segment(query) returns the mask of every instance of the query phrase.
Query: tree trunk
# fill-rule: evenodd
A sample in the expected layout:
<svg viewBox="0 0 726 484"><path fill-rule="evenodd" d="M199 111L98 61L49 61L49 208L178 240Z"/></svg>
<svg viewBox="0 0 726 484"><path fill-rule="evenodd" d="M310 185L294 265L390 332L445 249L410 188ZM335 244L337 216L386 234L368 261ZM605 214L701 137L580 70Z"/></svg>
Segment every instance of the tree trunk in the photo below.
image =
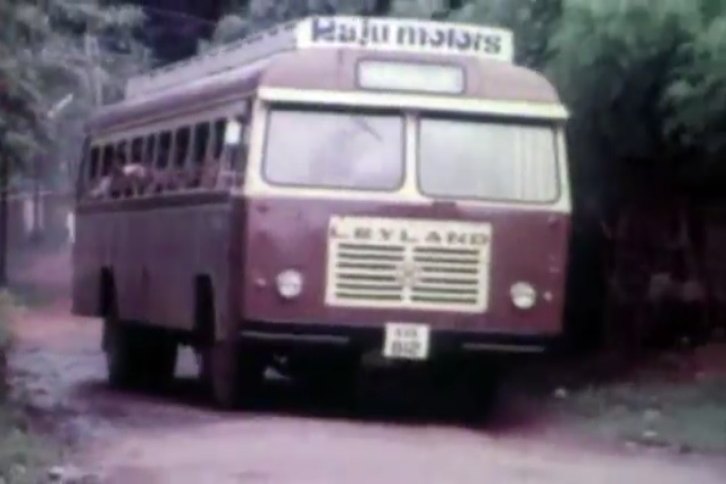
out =
<svg viewBox="0 0 726 484"><path fill-rule="evenodd" d="M8 160L0 158L0 289L4 288L8 285L7 264L8 234L8 199L9 177Z"/></svg>

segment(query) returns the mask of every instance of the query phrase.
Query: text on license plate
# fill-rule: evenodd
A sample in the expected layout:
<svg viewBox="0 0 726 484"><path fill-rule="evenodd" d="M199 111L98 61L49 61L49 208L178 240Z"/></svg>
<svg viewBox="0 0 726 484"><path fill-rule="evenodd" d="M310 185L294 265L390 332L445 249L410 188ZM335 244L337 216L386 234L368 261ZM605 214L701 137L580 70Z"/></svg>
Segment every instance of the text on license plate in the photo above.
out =
<svg viewBox="0 0 726 484"><path fill-rule="evenodd" d="M385 335L383 353L384 357L392 359L425 360L429 357L430 337L430 326L424 325L401 323L390 323L385 325Z"/></svg>

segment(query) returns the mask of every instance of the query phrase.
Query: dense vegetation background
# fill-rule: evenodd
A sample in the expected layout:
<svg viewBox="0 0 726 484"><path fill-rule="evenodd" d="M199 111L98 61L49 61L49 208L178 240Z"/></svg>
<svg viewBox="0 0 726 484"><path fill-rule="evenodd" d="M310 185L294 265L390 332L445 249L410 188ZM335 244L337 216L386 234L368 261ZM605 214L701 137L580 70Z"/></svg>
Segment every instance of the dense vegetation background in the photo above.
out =
<svg viewBox="0 0 726 484"><path fill-rule="evenodd" d="M207 44L227 42L278 22L313 13L338 13L403 16L506 26L516 33L518 62L542 71L556 84L572 113L569 137L576 208L572 292L579 291L570 319L585 323L584 332L591 335L615 286L633 278L634 264L617 249L618 236L629 241L625 246L636 246L630 227L639 225L634 213L653 221L653 206L663 214L662 226L673 225L674 215L719 198L726 174L726 0L224 0L205 2L134 1L145 8L129 6L119 1L81 0L0 0L0 174L0 194L39 185L66 189L72 185L82 138L82 121L95 106L117 98L125 77L155 64L177 59L191 43L203 49ZM680 279L698 278L698 263L685 270L666 267L661 270L681 273ZM644 290L641 282L620 293L631 294ZM184 37L187 42L175 50L170 39ZM644 274L655 272L654 261L646 261ZM0 248L2 244L3 211L0 199ZM650 248L655 240L639 243ZM4 273L0 257L0 285Z"/></svg>

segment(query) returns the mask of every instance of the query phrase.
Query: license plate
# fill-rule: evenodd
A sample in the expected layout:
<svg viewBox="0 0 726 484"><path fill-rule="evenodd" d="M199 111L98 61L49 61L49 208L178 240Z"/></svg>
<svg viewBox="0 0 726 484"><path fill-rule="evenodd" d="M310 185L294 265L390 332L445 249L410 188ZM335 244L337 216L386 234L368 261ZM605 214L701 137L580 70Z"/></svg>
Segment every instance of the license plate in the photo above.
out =
<svg viewBox="0 0 726 484"><path fill-rule="evenodd" d="M392 359L419 360L425 360L429 357L430 329L427 325L423 325L399 323L388 323L385 328L385 335L383 353L384 357Z"/></svg>

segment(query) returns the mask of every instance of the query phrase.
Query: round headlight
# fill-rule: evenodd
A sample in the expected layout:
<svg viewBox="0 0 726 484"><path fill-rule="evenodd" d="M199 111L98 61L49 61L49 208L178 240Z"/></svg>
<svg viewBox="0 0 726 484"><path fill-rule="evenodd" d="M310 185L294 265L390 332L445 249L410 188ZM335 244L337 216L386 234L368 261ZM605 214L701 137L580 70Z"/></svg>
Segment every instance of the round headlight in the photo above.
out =
<svg viewBox="0 0 726 484"><path fill-rule="evenodd" d="M279 294L286 299L292 299L296 298L301 294L303 287L303 276L298 271L292 270L286 270L278 275L276 281Z"/></svg>
<svg viewBox="0 0 726 484"><path fill-rule="evenodd" d="M513 303L518 309L525 310L533 309L537 301L537 291L531 284L522 282L513 285L510 291L510 295Z"/></svg>

